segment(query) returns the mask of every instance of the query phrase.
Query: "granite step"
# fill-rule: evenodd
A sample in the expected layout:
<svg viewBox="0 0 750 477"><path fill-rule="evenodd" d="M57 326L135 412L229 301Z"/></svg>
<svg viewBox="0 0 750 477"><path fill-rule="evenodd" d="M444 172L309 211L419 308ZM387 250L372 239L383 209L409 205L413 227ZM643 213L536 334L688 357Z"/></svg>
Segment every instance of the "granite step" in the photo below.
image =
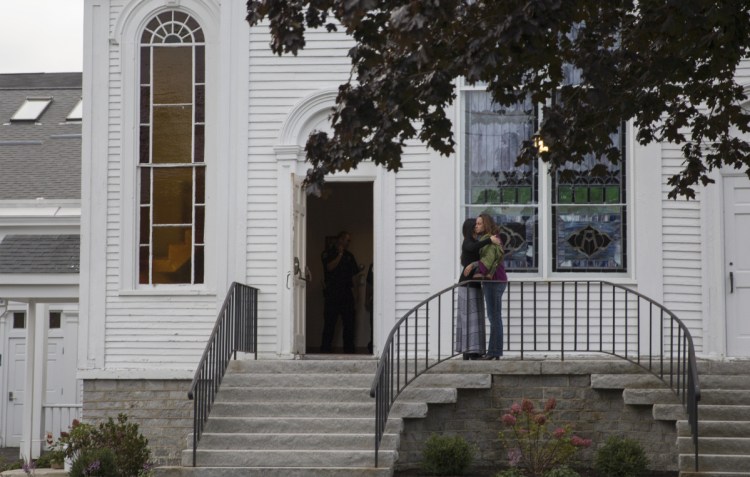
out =
<svg viewBox="0 0 750 477"><path fill-rule="evenodd" d="M741 438L750 436L750 421L717 421L699 420L699 434L701 439L715 437L736 437ZM677 423L677 433L678 437L686 437L691 436L690 427L687 420L679 420Z"/></svg>
<svg viewBox="0 0 750 477"><path fill-rule="evenodd" d="M278 450L313 450L317 449L330 450L342 449L363 450L372 450L374 443L373 432L369 433L353 434L341 433L335 434L325 433L315 434L311 433L299 434L281 433L277 434L269 433L254 434L250 433L234 433L230 434L218 433L203 433L200 442L200 449L248 449L261 450L265 449ZM380 448L387 450L397 450L401 436L397 434L383 434ZM188 442L192 442L192 433L188 437Z"/></svg>
<svg viewBox="0 0 750 477"><path fill-rule="evenodd" d="M196 462L198 467L274 467L278 468L317 467L335 468L339 467L374 467L374 450L324 450L320 449L310 450L272 450L268 449L258 450L234 449L226 450L198 448L196 455ZM397 452L393 450L381 450L379 454L379 465L388 466L393 464L397 458ZM182 466L188 466L192 465L193 454L191 450L185 450L182 454Z"/></svg>
<svg viewBox="0 0 750 477"><path fill-rule="evenodd" d="M158 467L154 469L154 477L393 477L393 469L389 467L348 467L344 468L326 467L322 468L318 467L285 467L281 468L259 467Z"/></svg>

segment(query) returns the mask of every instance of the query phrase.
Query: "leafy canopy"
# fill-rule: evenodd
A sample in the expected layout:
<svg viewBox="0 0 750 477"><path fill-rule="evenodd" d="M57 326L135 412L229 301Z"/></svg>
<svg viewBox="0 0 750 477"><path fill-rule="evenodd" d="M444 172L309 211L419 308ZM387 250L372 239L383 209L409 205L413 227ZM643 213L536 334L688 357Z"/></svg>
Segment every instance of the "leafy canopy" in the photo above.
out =
<svg viewBox="0 0 750 477"><path fill-rule="evenodd" d="M332 117L333 137L319 131L310 135L305 150L312 167L306 180L312 192L317 192L325 174L353 169L364 159L397 171L402 165L401 157L406 141L415 137L443 155L453 154L455 143L447 108L456 97L455 78L463 77L470 84L485 82L495 101L506 106L529 98L542 105L539 134L549 150L540 154L529 141L519 156L519 164L542 158L555 171L564 171L566 162L580 162L586 154L606 155L613 163L619 159L609 137L624 121L633 119L635 137L641 145L663 140L681 145L684 161L682 169L667 180L673 196L695 197L694 185L712 183L708 172L723 165L739 169L750 165L750 144L738 136L750 130L750 111L741 107L747 96L734 77L737 67L750 48L750 2L743 0L264 0L247 0L247 19L251 26L268 19L275 54L296 53L305 46L305 31L310 28L344 29L356 43L349 51L353 69L348 82L340 86ZM564 82L563 66L571 65L580 71L581 81L577 87Z"/></svg>

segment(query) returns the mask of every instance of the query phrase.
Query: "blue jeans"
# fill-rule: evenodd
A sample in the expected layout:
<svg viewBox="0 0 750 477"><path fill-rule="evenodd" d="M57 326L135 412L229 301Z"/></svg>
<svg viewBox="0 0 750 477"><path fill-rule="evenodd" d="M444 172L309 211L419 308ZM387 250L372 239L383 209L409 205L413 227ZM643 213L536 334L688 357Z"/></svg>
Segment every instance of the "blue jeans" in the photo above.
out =
<svg viewBox="0 0 750 477"><path fill-rule="evenodd" d="M484 282L483 285L487 316L490 322L490 336L487 354L489 356L503 356L503 335L502 312L502 297L508 283L503 282Z"/></svg>

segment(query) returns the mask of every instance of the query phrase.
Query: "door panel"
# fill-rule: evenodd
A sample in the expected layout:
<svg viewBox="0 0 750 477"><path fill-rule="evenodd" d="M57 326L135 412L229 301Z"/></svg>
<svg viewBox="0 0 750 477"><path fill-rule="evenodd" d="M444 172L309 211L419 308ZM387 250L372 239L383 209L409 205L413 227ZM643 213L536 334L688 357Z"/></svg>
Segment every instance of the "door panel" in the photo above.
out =
<svg viewBox="0 0 750 477"><path fill-rule="evenodd" d="M292 176L293 198L293 268L291 272L293 284L294 341L294 354L306 354L305 331L306 323L305 319L306 307L306 288L307 282L310 277L309 270L306 264L306 196L302 185L303 179L293 174Z"/></svg>
<svg viewBox="0 0 750 477"><path fill-rule="evenodd" d="M747 241L750 236L750 182L746 176L740 177L725 177L724 197L725 219L724 231L725 241L726 296L727 324L727 356L738 357L745 357L750 356L750 301L750 248Z"/></svg>
<svg viewBox="0 0 750 477"><path fill-rule="evenodd" d="M20 446L22 431L23 405L25 398L25 355L26 351L25 338L21 337L9 337L8 378L8 395L6 433L6 441L5 445L8 447L16 447Z"/></svg>

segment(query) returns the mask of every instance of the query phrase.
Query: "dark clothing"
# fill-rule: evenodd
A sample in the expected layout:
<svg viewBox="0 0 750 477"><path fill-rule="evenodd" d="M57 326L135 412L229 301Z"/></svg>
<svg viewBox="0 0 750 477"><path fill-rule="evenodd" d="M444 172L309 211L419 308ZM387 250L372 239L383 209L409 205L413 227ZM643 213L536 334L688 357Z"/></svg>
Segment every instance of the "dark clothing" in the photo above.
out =
<svg viewBox="0 0 750 477"><path fill-rule="evenodd" d="M462 243L461 254L461 263L462 267L460 272L459 283L468 280L472 280L472 275L466 276L463 274L465 267L472 263L480 260L480 249L491 242L490 238L485 239L480 241L470 236L465 238ZM479 284L473 284L470 286L479 286Z"/></svg>
<svg viewBox="0 0 750 477"><path fill-rule="evenodd" d="M338 264L333 270L328 271L328 264L338 258L338 249L334 247L324 251L321 256L325 277L324 300L324 324L321 347L321 352L330 352L335 331L335 327L339 317L341 317L343 326L343 339L344 353L354 353L354 336L355 304L354 295L352 289L354 276L359 272L359 267L353 255L345 249Z"/></svg>

